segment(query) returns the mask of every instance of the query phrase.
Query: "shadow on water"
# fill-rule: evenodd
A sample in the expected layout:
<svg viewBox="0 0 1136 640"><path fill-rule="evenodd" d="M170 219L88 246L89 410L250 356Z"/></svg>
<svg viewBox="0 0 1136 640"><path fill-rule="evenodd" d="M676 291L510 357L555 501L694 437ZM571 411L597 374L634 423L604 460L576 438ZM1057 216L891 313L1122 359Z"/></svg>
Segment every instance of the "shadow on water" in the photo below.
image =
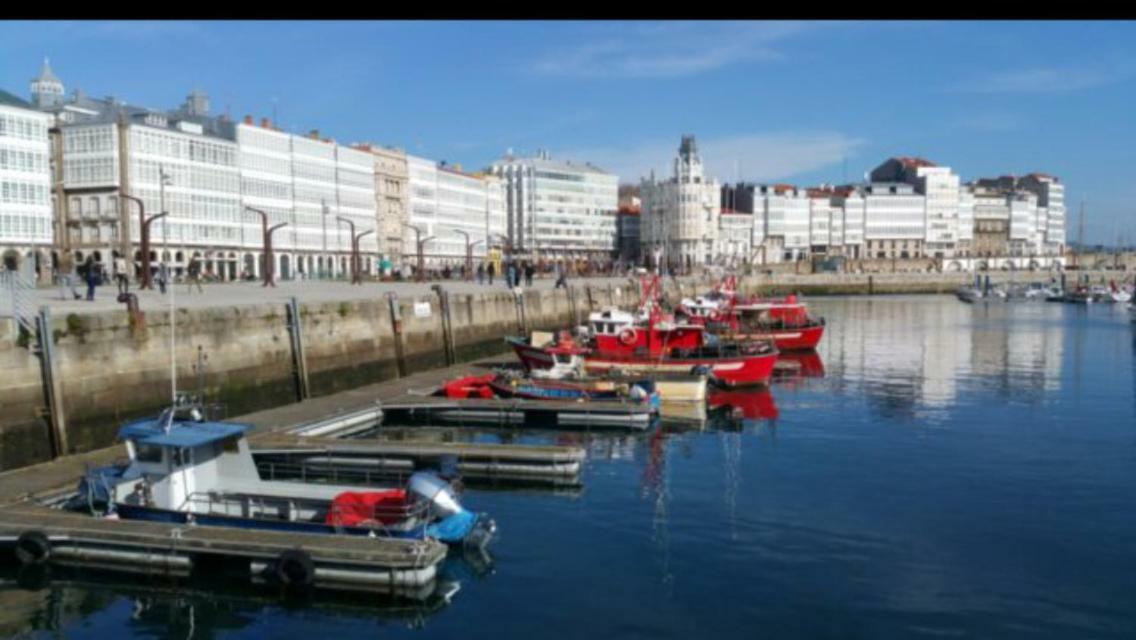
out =
<svg viewBox="0 0 1136 640"><path fill-rule="evenodd" d="M484 551L451 550L439 572L439 580L422 588L393 593L369 590L347 591L312 590L294 593L277 587L251 584L246 578L215 572L203 572L184 579L155 576L128 576L121 573L47 565L21 565L11 560L0 563L0 636L12 637L24 634L65 629L75 621L101 614L122 617L116 626L136 635L193 638L213 637L216 633L243 629L259 622L263 615L291 611L305 611L363 619L384 626L394 625L414 629L425 627L430 618L448 606L464 587L485 580L494 573L493 558Z"/></svg>

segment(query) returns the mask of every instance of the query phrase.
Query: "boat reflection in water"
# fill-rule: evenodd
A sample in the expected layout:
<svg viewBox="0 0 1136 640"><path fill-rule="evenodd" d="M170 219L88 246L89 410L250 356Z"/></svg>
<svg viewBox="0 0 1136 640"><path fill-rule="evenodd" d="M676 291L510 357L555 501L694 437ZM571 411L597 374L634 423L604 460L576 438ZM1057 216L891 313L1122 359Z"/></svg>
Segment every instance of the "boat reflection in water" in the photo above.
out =
<svg viewBox="0 0 1136 640"><path fill-rule="evenodd" d="M158 577L142 578L85 569L40 565L23 567L11 566L0 568L0 636L21 637L73 627L76 619L87 618L99 611L111 616L120 611L123 619L118 625L133 634L157 637L197 637L200 631L207 636L218 630L236 631L262 623L266 615L278 616L280 610L305 609L304 615L367 618L380 625L418 629L426 626L429 618L449 605L462 586L455 580L445 578L423 588L394 594L365 591L334 591L280 592L216 575L202 575L186 581ZM130 603L128 612L122 605L123 600Z"/></svg>
<svg viewBox="0 0 1136 640"><path fill-rule="evenodd" d="M814 350L802 352L789 352L780 354L774 370L774 383L797 382L809 378L823 378L825 374L824 364L819 353Z"/></svg>

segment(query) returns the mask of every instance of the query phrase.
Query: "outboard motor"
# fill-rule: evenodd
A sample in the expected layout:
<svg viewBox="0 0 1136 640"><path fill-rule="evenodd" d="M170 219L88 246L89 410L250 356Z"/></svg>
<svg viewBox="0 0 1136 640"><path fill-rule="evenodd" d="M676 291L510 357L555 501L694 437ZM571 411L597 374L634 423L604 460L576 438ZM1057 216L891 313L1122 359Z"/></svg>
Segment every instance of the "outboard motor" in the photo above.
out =
<svg viewBox="0 0 1136 640"><path fill-rule="evenodd" d="M429 513L436 518L443 519L464 511L451 485L432 473L417 472L410 477L408 491L417 497L426 501L429 506Z"/></svg>
<svg viewBox="0 0 1136 640"><path fill-rule="evenodd" d="M484 549L496 532L496 523L486 516L475 514L462 507L451 485L440 477L428 472L416 472L410 478L408 485L408 493L418 499L426 501L431 518L437 520L426 527L426 534L444 542L453 544L461 542L468 546Z"/></svg>

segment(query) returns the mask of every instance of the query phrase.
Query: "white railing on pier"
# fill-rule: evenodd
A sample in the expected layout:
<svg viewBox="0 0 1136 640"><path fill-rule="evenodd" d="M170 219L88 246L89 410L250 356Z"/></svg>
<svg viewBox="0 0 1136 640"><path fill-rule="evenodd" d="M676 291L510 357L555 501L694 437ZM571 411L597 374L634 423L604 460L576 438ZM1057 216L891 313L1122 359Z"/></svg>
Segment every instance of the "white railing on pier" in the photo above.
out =
<svg viewBox="0 0 1136 640"><path fill-rule="evenodd" d="M25 330L29 336L35 336L35 300L36 280L34 265L31 260L25 260L18 270L0 270L0 317L6 316L14 318L21 328Z"/></svg>

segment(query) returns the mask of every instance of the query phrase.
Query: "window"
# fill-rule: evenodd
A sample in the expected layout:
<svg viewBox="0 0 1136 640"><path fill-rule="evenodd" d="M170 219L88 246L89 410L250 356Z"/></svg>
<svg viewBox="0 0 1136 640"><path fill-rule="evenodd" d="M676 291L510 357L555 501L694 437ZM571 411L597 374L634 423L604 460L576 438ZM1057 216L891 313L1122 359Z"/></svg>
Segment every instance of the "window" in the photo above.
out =
<svg viewBox="0 0 1136 640"><path fill-rule="evenodd" d="M136 442L135 447L136 451L135 458L138 462L151 463L161 463L163 448L157 445L145 444L141 444Z"/></svg>

